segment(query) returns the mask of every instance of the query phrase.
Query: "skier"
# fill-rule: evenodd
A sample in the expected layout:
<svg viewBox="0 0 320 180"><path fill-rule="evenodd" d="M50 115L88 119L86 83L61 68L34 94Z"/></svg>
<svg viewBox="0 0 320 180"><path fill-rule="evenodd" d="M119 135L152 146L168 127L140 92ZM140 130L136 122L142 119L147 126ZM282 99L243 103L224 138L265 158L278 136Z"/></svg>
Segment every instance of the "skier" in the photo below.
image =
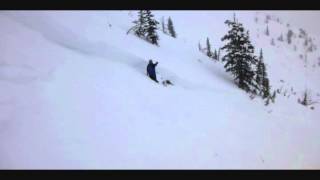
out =
<svg viewBox="0 0 320 180"><path fill-rule="evenodd" d="M155 67L157 66L158 62L155 63L154 64L150 58L148 65L147 66L147 75L153 80L158 83L158 81L156 77Z"/></svg>

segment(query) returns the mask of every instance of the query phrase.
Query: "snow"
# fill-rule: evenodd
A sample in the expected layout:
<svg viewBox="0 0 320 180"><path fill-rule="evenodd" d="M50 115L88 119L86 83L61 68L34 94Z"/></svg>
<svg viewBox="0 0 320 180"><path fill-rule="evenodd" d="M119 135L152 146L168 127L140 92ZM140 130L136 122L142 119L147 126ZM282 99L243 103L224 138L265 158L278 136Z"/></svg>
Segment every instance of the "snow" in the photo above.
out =
<svg viewBox="0 0 320 180"><path fill-rule="evenodd" d="M225 11L212 12L204 11L153 11L159 20L163 16L172 18L178 35L177 40L160 32L160 47L154 46L132 35L126 33L135 17L135 11L2 11L0 15L1 28L0 33L0 122L0 169L200 169L233 169L320 168L319 118L319 104L314 104L314 110L296 103L306 87L310 88L314 94L319 93L319 66L312 70L304 68L304 63L287 43L276 41L277 47L270 44L271 37L276 38L283 32L284 36L288 28L270 20L269 25L270 36L261 35L256 37L257 29L264 29L266 25L261 22L255 25L254 18L257 14L253 12L237 11L237 18L250 32L256 54L263 48L264 56L273 90L281 87L289 91L292 86L297 94L289 97L278 94L275 103L268 106L259 98L251 100L247 94L235 86L231 75L226 73L221 62L212 61L199 51L197 46L199 41L203 44L208 36L212 42L213 49L222 46L221 37L229 30L224 21L233 17L233 12ZM175 85L165 87L152 81L146 77L145 69L149 58L159 62L156 70L159 80L169 79ZM316 61L320 54L316 51L308 56L309 62ZM314 95L315 101L320 98Z"/></svg>

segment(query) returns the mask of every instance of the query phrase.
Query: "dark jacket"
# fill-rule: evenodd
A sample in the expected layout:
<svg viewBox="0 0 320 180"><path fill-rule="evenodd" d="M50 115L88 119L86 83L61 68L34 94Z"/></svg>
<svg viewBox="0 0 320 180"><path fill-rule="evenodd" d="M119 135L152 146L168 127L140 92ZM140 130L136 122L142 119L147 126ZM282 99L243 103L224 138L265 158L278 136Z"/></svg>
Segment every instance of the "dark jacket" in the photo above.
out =
<svg viewBox="0 0 320 180"><path fill-rule="evenodd" d="M156 67L158 63L159 62L154 63L151 61L149 61L149 64L147 66L147 73L150 78L157 82L158 82L156 78L155 66Z"/></svg>

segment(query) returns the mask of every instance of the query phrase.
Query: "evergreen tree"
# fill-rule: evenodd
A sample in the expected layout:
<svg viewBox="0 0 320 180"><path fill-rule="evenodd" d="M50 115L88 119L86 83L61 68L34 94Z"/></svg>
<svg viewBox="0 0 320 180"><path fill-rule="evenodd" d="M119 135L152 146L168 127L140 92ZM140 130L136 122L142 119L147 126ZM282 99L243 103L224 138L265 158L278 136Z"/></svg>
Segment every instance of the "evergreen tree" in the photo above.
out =
<svg viewBox="0 0 320 180"><path fill-rule="evenodd" d="M260 54L257 65L256 70L256 82L259 88L260 92L260 95L262 91L260 91L264 88L262 86L264 77L263 76L264 66L262 61L263 57L262 50L260 50Z"/></svg>
<svg viewBox="0 0 320 180"><path fill-rule="evenodd" d="M265 98L269 97L270 95L270 87L269 80L266 76L263 81L263 88L262 93L263 91L262 97Z"/></svg>
<svg viewBox="0 0 320 180"><path fill-rule="evenodd" d="M308 46L308 41L306 37L304 44L304 46L308 47L306 46Z"/></svg>
<svg viewBox="0 0 320 180"><path fill-rule="evenodd" d="M260 55L258 61L256 72L256 82L259 88L260 92L259 94L262 95L263 98L266 98L270 96L270 89L269 80L267 76L266 67L263 61L263 57L262 48L260 51Z"/></svg>
<svg viewBox="0 0 320 180"><path fill-rule="evenodd" d="M270 99L272 98L268 97L265 102L265 105L268 106L270 102Z"/></svg>
<svg viewBox="0 0 320 180"><path fill-rule="evenodd" d="M162 25L162 29L163 33L167 34L167 31L166 26L164 21L164 17L162 17L161 24Z"/></svg>
<svg viewBox="0 0 320 180"><path fill-rule="evenodd" d="M292 30L288 30L287 36L287 40L288 44L291 44L292 40L293 39L291 39L293 35L293 31Z"/></svg>
<svg viewBox="0 0 320 180"><path fill-rule="evenodd" d="M273 45L274 47L275 43L273 37L271 40L271 45Z"/></svg>
<svg viewBox="0 0 320 180"><path fill-rule="evenodd" d="M269 21L270 19L271 21L271 19L270 15L266 15L265 23L267 24Z"/></svg>
<svg viewBox="0 0 320 180"><path fill-rule="evenodd" d="M213 56L214 59L217 60L218 60L218 57L217 50L215 50Z"/></svg>
<svg viewBox="0 0 320 180"><path fill-rule="evenodd" d="M206 53L208 57L212 57L211 44L210 46L209 38L207 38L206 42L207 48L206 46L207 53Z"/></svg>
<svg viewBox="0 0 320 180"><path fill-rule="evenodd" d="M279 41L283 41L283 35L281 34L278 39Z"/></svg>
<svg viewBox="0 0 320 180"><path fill-rule="evenodd" d="M231 72L234 77L235 77L235 81L239 88L243 89L248 92L253 92L257 88L254 83L253 78L254 80L254 72L251 65L256 64L256 59L254 55L254 48L251 43L249 39L249 34L248 30L245 34L245 29L241 23L235 21L236 18L234 16L234 21L227 20L225 23L231 28L228 32L222 39L222 41L228 41L221 49L226 51L226 55L222 57L222 61L226 62L225 66L224 66L227 72Z"/></svg>
<svg viewBox="0 0 320 180"><path fill-rule="evenodd" d="M198 46L199 51L203 52L202 51L202 48L200 43L199 41Z"/></svg>
<svg viewBox="0 0 320 180"><path fill-rule="evenodd" d="M221 48L219 48L217 56L217 59L219 62L220 58L220 54Z"/></svg>
<svg viewBox="0 0 320 180"><path fill-rule="evenodd" d="M133 23L135 24L130 30L129 28L128 34L132 29L134 32L137 36L144 39L153 44L158 45L158 40L159 38L156 31L158 29L157 25L159 24L153 17L150 10L140 10L138 13L138 20L133 21Z"/></svg>
<svg viewBox="0 0 320 180"><path fill-rule="evenodd" d="M140 10L138 13L138 20L133 21L134 25L135 24L131 29L129 29L128 33L132 30L135 32L133 33L139 37L143 37L141 38L145 37L146 31L145 26L146 28L146 11L144 10Z"/></svg>
<svg viewBox="0 0 320 180"><path fill-rule="evenodd" d="M274 89L273 94L271 97L272 102L274 103L275 101L276 95L276 91Z"/></svg>
<svg viewBox="0 0 320 180"><path fill-rule="evenodd" d="M169 16L168 23L168 30L171 36L175 38L177 37L176 33L174 29L173 23L170 17Z"/></svg>
<svg viewBox="0 0 320 180"><path fill-rule="evenodd" d="M158 42L159 38L156 31L158 29L157 24L158 26L159 22L155 20L153 15L150 10L146 10L146 14L145 18L146 20L146 24L144 28L145 30L146 28L146 37L147 41L151 42L153 44L158 45Z"/></svg>
<svg viewBox="0 0 320 180"><path fill-rule="evenodd" d="M267 25L266 30L266 35L269 36L269 29Z"/></svg>

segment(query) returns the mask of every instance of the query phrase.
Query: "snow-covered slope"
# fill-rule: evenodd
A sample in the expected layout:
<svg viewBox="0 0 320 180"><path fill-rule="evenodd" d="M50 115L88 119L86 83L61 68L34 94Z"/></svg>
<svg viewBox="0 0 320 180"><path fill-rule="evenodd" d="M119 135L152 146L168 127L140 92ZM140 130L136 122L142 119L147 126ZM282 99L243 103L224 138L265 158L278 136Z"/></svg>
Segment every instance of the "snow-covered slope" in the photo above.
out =
<svg viewBox="0 0 320 180"><path fill-rule="evenodd" d="M254 18L265 14L250 12L237 12L238 19L250 30L252 39L257 51L263 48L271 83L273 89L288 89L292 87L297 94L289 96L277 95L276 103L265 107L262 100L258 98L251 100L246 93L237 88L233 83L232 77L224 71L223 64L211 60L197 50L199 40L204 44L206 36L211 38L214 49L222 46L221 38L228 29L222 22L233 17L233 12L224 11L218 12L195 11L191 12L155 11L156 18L172 17L178 36L177 40L160 32L160 47L153 46L127 32L136 16L136 11L58 11L26 12L4 11L0 14L0 86L0 159L0 169L27 168L94 168L109 169L128 168L132 169L143 168L307 168L319 168L320 164L319 121L317 117L320 112L318 104L314 104L314 111L297 103L303 91L307 87L313 90L315 100L320 97L315 94L320 92L319 78L320 66L304 68L304 63L290 46L276 41L276 46L270 45L270 38L278 36L279 32L287 30L280 23L270 22L270 37L260 33L265 27L264 23L255 23ZM158 61L157 72L160 79L170 79L174 85L166 87L152 82L146 76L145 68L150 58ZM317 54L313 52L310 62L317 62Z"/></svg>

